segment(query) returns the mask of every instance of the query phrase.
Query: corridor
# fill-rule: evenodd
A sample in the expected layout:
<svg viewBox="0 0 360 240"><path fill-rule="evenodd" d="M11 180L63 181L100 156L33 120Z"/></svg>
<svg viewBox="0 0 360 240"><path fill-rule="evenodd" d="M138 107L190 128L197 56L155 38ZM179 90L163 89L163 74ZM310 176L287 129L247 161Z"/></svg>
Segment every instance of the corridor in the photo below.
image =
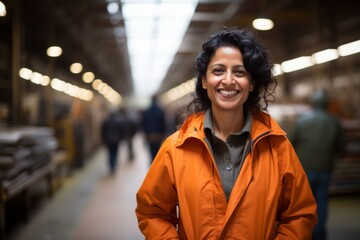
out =
<svg viewBox="0 0 360 240"><path fill-rule="evenodd" d="M118 170L115 176L108 176L106 165L106 154L105 149L100 149L88 160L85 168L75 173L66 180L64 184L52 199L46 200L32 216L29 222L19 226L10 233L6 239L11 240L126 240L139 240L144 239L137 226L137 222L134 210L136 206L135 194L145 175L148 167L150 157L141 134L137 134L134 139L135 153L135 160L132 164L127 161L127 150L125 145L121 145L120 152ZM360 240L360 195L354 196L335 196L331 198L330 207L330 215L328 220L329 228L329 240Z"/></svg>

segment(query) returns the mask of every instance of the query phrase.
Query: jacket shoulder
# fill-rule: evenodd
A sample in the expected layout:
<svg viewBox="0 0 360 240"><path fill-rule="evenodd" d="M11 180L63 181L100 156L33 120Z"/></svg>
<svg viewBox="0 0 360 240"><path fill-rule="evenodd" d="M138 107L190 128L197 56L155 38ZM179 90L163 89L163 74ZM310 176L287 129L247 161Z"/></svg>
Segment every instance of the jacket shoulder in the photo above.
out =
<svg viewBox="0 0 360 240"><path fill-rule="evenodd" d="M254 128L258 131L264 132L266 131L270 131L278 135L286 135L285 131L282 129L278 123L269 113L261 111L257 111L259 112L252 112L253 122Z"/></svg>

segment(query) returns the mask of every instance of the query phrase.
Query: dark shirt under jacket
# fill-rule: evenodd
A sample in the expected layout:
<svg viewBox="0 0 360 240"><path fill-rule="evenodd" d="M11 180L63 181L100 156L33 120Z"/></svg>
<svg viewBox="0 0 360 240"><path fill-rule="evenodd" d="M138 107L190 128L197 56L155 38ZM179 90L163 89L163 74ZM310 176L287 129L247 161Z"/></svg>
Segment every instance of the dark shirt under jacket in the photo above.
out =
<svg viewBox="0 0 360 240"><path fill-rule="evenodd" d="M243 163L246 157L250 150L250 142L251 144L250 135L252 117L250 112L247 112L245 116L245 124L243 128L240 132L229 135L225 142L217 137L215 135L213 126L212 121L212 114L210 109L205 113L204 126L206 138L205 140L209 147L212 153L217 165L223 187L227 200L229 200L232 189L238 176Z"/></svg>

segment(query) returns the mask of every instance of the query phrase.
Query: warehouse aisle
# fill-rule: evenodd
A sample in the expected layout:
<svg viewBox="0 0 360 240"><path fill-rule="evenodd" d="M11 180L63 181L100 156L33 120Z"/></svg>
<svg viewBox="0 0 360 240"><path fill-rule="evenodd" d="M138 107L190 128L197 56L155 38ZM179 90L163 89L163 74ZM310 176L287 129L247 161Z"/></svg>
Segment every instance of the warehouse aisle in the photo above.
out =
<svg viewBox="0 0 360 240"><path fill-rule="evenodd" d="M136 204L135 194L141 183L147 171L150 156L143 142L142 135L139 134L134 137L135 155L135 160L131 164L127 160L127 149L123 143L120 147L119 163L117 172L114 176L110 176L107 171L106 158L106 150L103 148L96 152L89 160L85 168L67 179L65 183L52 199L46 202L37 213L32 216L29 223L14 230L7 239L12 240L100 240L110 240L121 239L138 240L143 239L142 235L138 229L136 217L134 212Z"/></svg>
<svg viewBox="0 0 360 240"><path fill-rule="evenodd" d="M7 240L126 240L139 240L144 239L138 229L136 217L134 211L136 205L135 194L147 171L150 156L144 145L142 135L138 134L135 138L135 160L132 164L127 162L127 150L123 144L120 149L120 163L117 174L112 177L108 175L105 162L106 156L105 149L101 149L93 155L84 169L70 177L52 199L45 202L31 219L29 223L19 227ZM360 240L360 195L332 197L330 202L329 231L329 240Z"/></svg>

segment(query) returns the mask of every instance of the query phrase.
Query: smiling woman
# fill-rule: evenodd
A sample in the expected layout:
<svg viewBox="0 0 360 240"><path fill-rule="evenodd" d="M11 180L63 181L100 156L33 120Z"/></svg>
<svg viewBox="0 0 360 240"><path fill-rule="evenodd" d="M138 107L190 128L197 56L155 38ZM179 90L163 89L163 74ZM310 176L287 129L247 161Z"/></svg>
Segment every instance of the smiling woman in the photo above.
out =
<svg viewBox="0 0 360 240"><path fill-rule="evenodd" d="M208 69L205 76L201 78L203 88L207 90L208 96L210 100L213 104L212 109L213 112L218 111L226 111L234 109L238 109L239 113L243 112L243 105L247 99L250 91L252 91L253 87L250 76L244 67L242 54L238 48L230 47L220 47L215 53L209 64Z"/></svg>
<svg viewBox="0 0 360 240"><path fill-rule="evenodd" d="M272 65L266 51L251 32L237 29L226 29L216 33L203 44L203 48L196 60L197 75L195 97L188 107L187 118L178 131L166 139L155 158L137 194L137 205L136 212L140 229L147 239L276 239L280 238L293 239L311 239L313 229L317 221L315 201L305 174L297 157L285 133L271 116L262 110L266 110L276 82L272 74Z"/></svg>

